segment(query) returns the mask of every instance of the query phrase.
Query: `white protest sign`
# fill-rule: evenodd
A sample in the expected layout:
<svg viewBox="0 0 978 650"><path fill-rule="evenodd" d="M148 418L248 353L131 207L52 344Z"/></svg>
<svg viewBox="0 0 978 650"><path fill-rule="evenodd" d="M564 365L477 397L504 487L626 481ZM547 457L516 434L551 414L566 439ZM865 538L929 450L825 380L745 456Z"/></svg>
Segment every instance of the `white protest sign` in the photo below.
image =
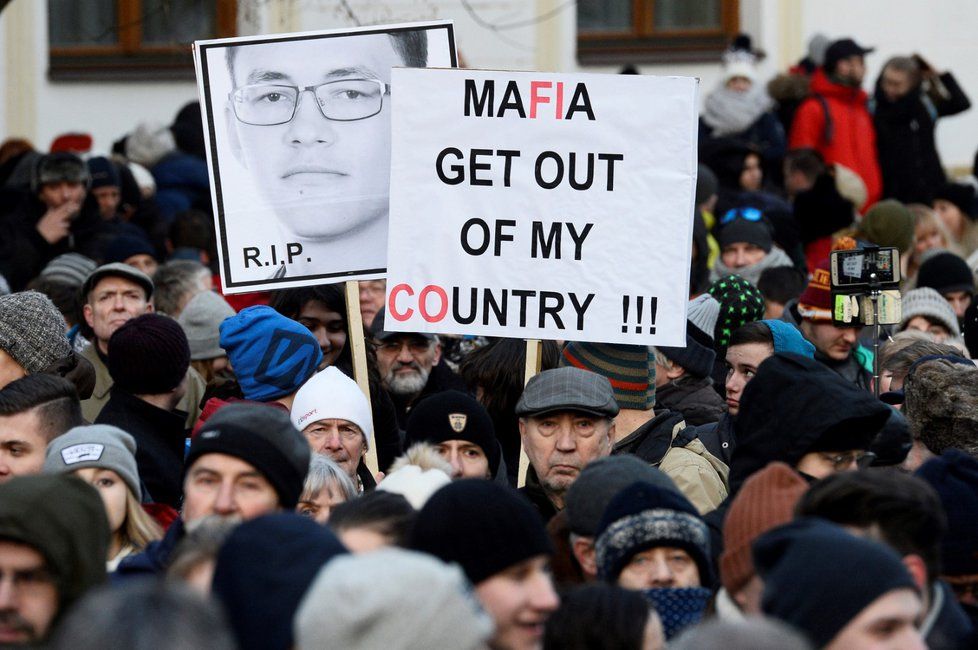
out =
<svg viewBox="0 0 978 650"><path fill-rule="evenodd" d="M386 330L465 334L653 345L684 346L689 280L696 165L696 80L692 78L523 72L394 69L393 122Z"/></svg>
<svg viewBox="0 0 978 650"><path fill-rule="evenodd" d="M392 67L451 67L457 64L452 22L434 22L199 41L195 43L195 60L206 138L222 283L226 294L383 277L386 265L390 146L391 74Z"/></svg>

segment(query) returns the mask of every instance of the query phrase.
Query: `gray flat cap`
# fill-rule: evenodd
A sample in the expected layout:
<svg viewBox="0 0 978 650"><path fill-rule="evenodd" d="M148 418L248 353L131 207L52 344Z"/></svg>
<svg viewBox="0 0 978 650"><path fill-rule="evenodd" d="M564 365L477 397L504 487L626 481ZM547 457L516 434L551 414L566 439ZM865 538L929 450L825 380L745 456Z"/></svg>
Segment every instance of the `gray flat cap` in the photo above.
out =
<svg viewBox="0 0 978 650"><path fill-rule="evenodd" d="M100 266L89 274L82 286L82 297L86 300L89 293L93 290L100 280L106 277L120 277L131 281L142 287L145 291L147 300L151 299L154 289L154 285L151 278L136 268L124 263L118 262Z"/></svg>
<svg viewBox="0 0 978 650"><path fill-rule="evenodd" d="M604 376L585 370L568 366L545 371L533 377L527 384L515 410L517 416L538 415L559 411L577 411L603 417L615 417L619 412L610 381Z"/></svg>

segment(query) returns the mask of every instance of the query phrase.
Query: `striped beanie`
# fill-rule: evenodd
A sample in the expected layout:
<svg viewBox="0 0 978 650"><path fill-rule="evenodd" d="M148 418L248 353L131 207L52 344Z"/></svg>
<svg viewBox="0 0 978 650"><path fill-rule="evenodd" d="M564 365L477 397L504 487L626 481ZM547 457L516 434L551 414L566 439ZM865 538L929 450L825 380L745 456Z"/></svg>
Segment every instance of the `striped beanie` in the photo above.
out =
<svg viewBox="0 0 978 650"><path fill-rule="evenodd" d="M808 285L799 298L798 307L799 315L806 320L823 322L832 320L832 307L829 259L827 258L818 264Z"/></svg>
<svg viewBox="0 0 978 650"><path fill-rule="evenodd" d="M655 406L655 356L653 347L635 345L574 342L568 342L562 351L561 365L575 367L591 371L607 378L611 383L615 399L621 409L649 410Z"/></svg>
<svg viewBox="0 0 978 650"><path fill-rule="evenodd" d="M763 318L765 309L764 299L760 291L748 281L736 275L728 275L719 279L712 284L708 291L720 304L720 308L714 331L714 346L717 351L725 350L734 331L743 325Z"/></svg>
<svg viewBox="0 0 978 650"><path fill-rule="evenodd" d="M78 253L65 253L51 260L40 273L41 277L62 283L71 286L80 288L86 279L97 267L96 261Z"/></svg>

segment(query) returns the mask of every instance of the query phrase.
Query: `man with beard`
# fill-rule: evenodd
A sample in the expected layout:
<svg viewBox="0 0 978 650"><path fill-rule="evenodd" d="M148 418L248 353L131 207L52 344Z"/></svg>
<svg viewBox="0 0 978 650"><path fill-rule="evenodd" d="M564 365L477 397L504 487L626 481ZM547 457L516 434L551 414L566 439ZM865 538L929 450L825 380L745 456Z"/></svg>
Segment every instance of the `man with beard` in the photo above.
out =
<svg viewBox="0 0 978 650"><path fill-rule="evenodd" d="M442 358L442 347L436 335L425 333L390 332L384 330L385 311L383 307L377 314L370 329L372 335L375 340L378 369L381 375L384 388L390 393L395 405L399 427L406 428L408 410L423 397L446 390L467 391L464 381L456 375Z"/></svg>

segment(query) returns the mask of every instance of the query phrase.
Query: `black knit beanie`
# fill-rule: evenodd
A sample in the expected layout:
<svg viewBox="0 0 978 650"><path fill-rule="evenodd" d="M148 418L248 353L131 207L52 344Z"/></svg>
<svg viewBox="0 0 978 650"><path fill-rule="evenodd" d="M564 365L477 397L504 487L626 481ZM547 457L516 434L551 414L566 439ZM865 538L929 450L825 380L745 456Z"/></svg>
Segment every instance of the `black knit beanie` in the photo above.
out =
<svg viewBox="0 0 978 650"><path fill-rule="evenodd" d="M972 220L978 219L978 201L976 201L976 193L975 189L971 184L961 183L947 182L934 193L934 200L942 200L950 202L954 205L968 218Z"/></svg>
<svg viewBox="0 0 978 650"><path fill-rule="evenodd" d="M308 470L311 454L307 441L291 423L288 413L275 406L250 403L226 405L210 417L192 440L184 465L185 471L189 470L198 458L209 453L218 453L233 456L250 464L266 478L278 494L281 507L285 509L294 508L298 502Z"/></svg>
<svg viewBox="0 0 978 650"><path fill-rule="evenodd" d="M917 278L917 288L929 287L944 295L951 292L963 291L973 295L975 291L975 283L973 274L967 263L959 256L950 252L941 252L927 259L920 267Z"/></svg>
<svg viewBox="0 0 978 650"><path fill-rule="evenodd" d="M412 409L406 426L405 449L418 442L426 442L436 444L451 440L464 440L480 446L487 458L491 474L496 475L500 461L500 446L495 436L494 428L491 418L486 410L477 400L457 390L450 390L436 393L427 397L416 404Z"/></svg>
<svg viewBox="0 0 978 650"><path fill-rule="evenodd" d="M160 394L169 392L178 386L187 372L190 362L190 352L187 338L179 324L172 318L158 314L150 313L131 319L118 328L110 337L107 366L115 385L132 394Z"/></svg>
<svg viewBox="0 0 978 650"><path fill-rule="evenodd" d="M894 590L917 588L896 552L878 542L854 536L837 525L816 518L802 518L767 532L753 544L754 564L765 584L761 603L764 613L787 622L807 634L817 647L824 647L850 622L878 598Z"/></svg>
<svg viewBox="0 0 978 650"><path fill-rule="evenodd" d="M692 376L696 378L710 377L716 358L716 354L712 347L712 340L703 332L689 321L687 323L686 347L678 347L659 346L655 348L670 360L683 368Z"/></svg>
<svg viewBox="0 0 978 650"><path fill-rule="evenodd" d="M767 221L762 218L756 221L752 221L736 216L732 221L719 227L716 237L721 248L737 243L746 243L754 245L769 253L773 246L773 230ZM728 214L735 211L731 210Z"/></svg>
<svg viewBox="0 0 978 650"><path fill-rule="evenodd" d="M433 555L446 562L459 564L469 579L474 585L514 565L540 555L551 555L553 549L540 517L525 498L513 489L483 479L462 479L454 482L438 490L426 503L419 513L414 526L410 548Z"/></svg>

